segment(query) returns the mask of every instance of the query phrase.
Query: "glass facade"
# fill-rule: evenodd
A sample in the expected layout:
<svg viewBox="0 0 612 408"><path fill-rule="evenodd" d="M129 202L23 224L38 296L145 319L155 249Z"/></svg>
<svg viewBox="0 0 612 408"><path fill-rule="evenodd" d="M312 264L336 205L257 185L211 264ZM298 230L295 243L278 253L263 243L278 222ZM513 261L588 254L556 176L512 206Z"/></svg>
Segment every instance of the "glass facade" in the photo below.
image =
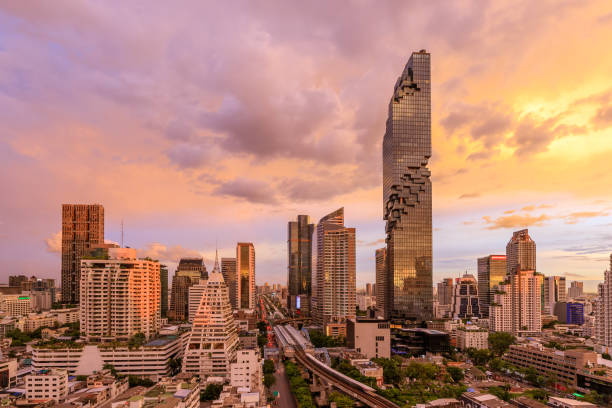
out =
<svg viewBox="0 0 612 408"><path fill-rule="evenodd" d="M430 83L430 54L423 50L412 54L394 88L394 92L389 104L389 111L383 143L383 187L384 217L386 221L388 274L385 303L388 307L385 313L387 317L412 320L430 320L433 314L432 251L432 189L428 161L431 156L431 106Z"/></svg>
<svg viewBox="0 0 612 408"><path fill-rule="evenodd" d="M240 309L255 309L255 251L252 243L237 243L237 264L236 268L238 273L238 286L237 284L238 305Z"/></svg>
<svg viewBox="0 0 612 408"><path fill-rule="evenodd" d="M298 310L303 314L309 314L309 309L311 293L312 259L312 237L315 225L310 223L310 217L306 215L298 215L297 221L292 221L288 223L287 247L288 249L288 294L287 305L288 309L294 312Z"/></svg>
<svg viewBox="0 0 612 408"><path fill-rule="evenodd" d="M490 255L486 257L479 258L477 262L478 274L478 287L480 303L481 317L489 317L489 307L493 299L495 287L505 280L507 268L505 255Z"/></svg>

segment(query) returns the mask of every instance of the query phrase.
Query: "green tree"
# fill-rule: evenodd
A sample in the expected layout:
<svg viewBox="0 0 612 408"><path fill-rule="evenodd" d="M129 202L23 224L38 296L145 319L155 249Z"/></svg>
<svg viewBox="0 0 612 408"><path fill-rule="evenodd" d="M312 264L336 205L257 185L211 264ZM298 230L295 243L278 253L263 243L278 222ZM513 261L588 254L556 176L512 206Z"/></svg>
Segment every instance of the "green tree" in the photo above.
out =
<svg viewBox="0 0 612 408"><path fill-rule="evenodd" d="M105 370L109 370L112 376L117 377L118 375L118 374L114 366L111 364L106 363L106 364L103 365L103 369Z"/></svg>
<svg viewBox="0 0 612 408"><path fill-rule="evenodd" d="M602 353L602 358L609 360L612 360L612 356L611 358L610 354L606 353Z"/></svg>
<svg viewBox="0 0 612 408"><path fill-rule="evenodd" d="M371 360L383 368L383 379L386 384L390 384L399 385L402 378L402 374L400 369L400 365L397 360L393 359L381 358L376 358Z"/></svg>
<svg viewBox="0 0 612 408"><path fill-rule="evenodd" d="M128 342L128 346L130 349L133 348L138 348L142 346L146 341L146 337L144 333L139 332L135 334L130 338Z"/></svg>
<svg viewBox="0 0 612 408"><path fill-rule="evenodd" d="M177 375L181 370L182 364L182 359L180 358L170 358L168 361L168 365L170 369L171 373L172 376Z"/></svg>
<svg viewBox="0 0 612 408"><path fill-rule="evenodd" d="M264 321L260 321L258 322L257 323L257 327L261 335L267 335L267 323Z"/></svg>
<svg viewBox="0 0 612 408"><path fill-rule="evenodd" d="M482 349L468 348L467 353L474 365L485 365L489 362L492 357L492 353L487 349Z"/></svg>
<svg viewBox="0 0 612 408"><path fill-rule="evenodd" d="M128 377L129 387L141 386L146 387L150 387L156 384L155 383L155 382L148 379L146 379L140 378L134 375L129 375Z"/></svg>
<svg viewBox="0 0 612 408"><path fill-rule="evenodd" d="M354 401L349 397L340 393L336 392L332 392L329 396L329 402L335 402L337 407L338 408L352 408L354 405Z"/></svg>
<svg viewBox="0 0 612 408"><path fill-rule="evenodd" d="M200 397L200 401L213 401L219 398L220 395L223 389L223 385L219 384L212 384L212 383L207 385L205 389L201 392Z"/></svg>
<svg viewBox="0 0 612 408"><path fill-rule="evenodd" d="M524 394L529 397L536 400L543 401L547 401L549 396L549 394L546 390L542 389L533 389L526 391Z"/></svg>
<svg viewBox="0 0 612 408"><path fill-rule="evenodd" d="M266 388L270 388L273 384L274 385L276 380L273 374L267 373L268 374L264 374L264 377L263 382Z"/></svg>
<svg viewBox="0 0 612 408"><path fill-rule="evenodd" d="M489 347L495 356L501 356L508 350L510 346L516 342L516 338L512 334L504 332L495 332L488 335L488 340Z"/></svg>
<svg viewBox="0 0 612 408"><path fill-rule="evenodd" d="M271 359L267 359L264 361L263 368L263 373L266 374L273 374L275 371L275 367L274 363Z"/></svg>
<svg viewBox="0 0 612 408"><path fill-rule="evenodd" d="M463 380L464 378L464 373L462 369L458 367L450 366L446 366L446 370L454 382L459 382Z"/></svg>

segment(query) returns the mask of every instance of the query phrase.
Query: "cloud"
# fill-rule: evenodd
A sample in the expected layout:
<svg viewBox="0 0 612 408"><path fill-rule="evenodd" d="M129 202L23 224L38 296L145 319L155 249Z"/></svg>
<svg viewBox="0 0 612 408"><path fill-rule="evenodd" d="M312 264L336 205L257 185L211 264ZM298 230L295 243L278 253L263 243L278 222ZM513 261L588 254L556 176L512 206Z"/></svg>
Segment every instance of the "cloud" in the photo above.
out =
<svg viewBox="0 0 612 408"><path fill-rule="evenodd" d="M462 199L475 198L480 197L481 194L479 193L465 193L458 197L458 199Z"/></svg>
<svg viewBox="0 0 612 408"><path fill-rule="evenodd" d="M377 240L369 242L365 242L360 240L357 241L358 245L362 246L366 246L370 247L373 246L377 246L385 244L385 238L382 238Z"/></svg>
<svg viewBox="0 0 612 408"><path fill-rule="evenodd" d="M601 129L609 127L612 123L612 105L608 105L599 109L595 115L591 120L594 125L596 129Z"/></svg>
<svg viewBox="0 0 612 408"><path fill-rule="evenodd" d="M521 215L515 215L503 216L493 219L488 216L484 216L483 219L488 226L487 229L491 230L503 228L530 227L528 226L542 226L547 221L551 219L549 216L543 214L539 216Z"/></svg>
<svg viewBox="0 0 612 408"><path fill-rule="evenodd" d="M524 206L522 209L521 207L521 211L529 211L527 212L535 210L536 207L532 205L528 205L530 206Z"/></svg>
<svg viewBox="0 0 612 408"><path fill-rule="evenodd" d="M238 178L223 183L213 190L213 194L215 195L232 197L244 200L251 203L262 204L277 204L279 201L273 188L267 183L263 181L247 178Z"/></svg>
<svg viewBox="0 0 612 408"><path fill-rule="evenodd" d="M149 257L160 261L161 262L178 262L180 258L189 257L201 257L200 253L197 251L185 248L179 245L171 246L169 247L163 244L154 242L146 245L144 249L138 249L137 253L139 257Z"/></svg>
<svg viewBox="0 0 612 408"><path fill-rule="evenodd" d="M601 217L609 215L609 213L604 211L584 211L580 212L574 212L564 217L566 219L565 224L574 224L578 222L582 219L587 218Z"/></svg>
<svg viewBox="0 0 612 408"><path fill-rule="evenodd" d="M47 252L54 253L61 253L62 245L62 236L61 231L58 232L53 234L49 237L43 240L45 241L46 247Z"/></svg>

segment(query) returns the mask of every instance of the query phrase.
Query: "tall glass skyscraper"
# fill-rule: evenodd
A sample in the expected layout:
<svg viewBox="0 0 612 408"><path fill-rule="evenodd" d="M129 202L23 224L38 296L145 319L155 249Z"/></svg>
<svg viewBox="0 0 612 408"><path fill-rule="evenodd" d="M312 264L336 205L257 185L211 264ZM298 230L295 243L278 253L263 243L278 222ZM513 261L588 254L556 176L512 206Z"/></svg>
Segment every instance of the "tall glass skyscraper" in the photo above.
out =
<svg viewBox="0 0 612 408"><path fill-rule="evenodd" d="M389 111L383 143L383 189L384 217L386 221L388 276L387 282L386 317L413 320L425 320L433 317L432 259L432 192L428 162L431 155L431 105L430 82L430 54L422 50L413 53L396 83L389 105Z"/></svg>
<svg viewBox="0 0 612 408"><path fill-rule="evenodd" d="M288 226L287 244L288 252L288 289L287 308L293 312L299 311L303 315L309 316L310 312L311 284L312 268L312 237L315 225L310 223L310 217L307 215L298 215L297 221L289 221Z"/></svg>
<svg viewBox="0 0 612 408"><path fill-rule="evenodd" d="M237 304L239 309L254 309L256 304L255 281L255 251L253 243L239 243L237 244L236 255L237 289Z"/></svg>

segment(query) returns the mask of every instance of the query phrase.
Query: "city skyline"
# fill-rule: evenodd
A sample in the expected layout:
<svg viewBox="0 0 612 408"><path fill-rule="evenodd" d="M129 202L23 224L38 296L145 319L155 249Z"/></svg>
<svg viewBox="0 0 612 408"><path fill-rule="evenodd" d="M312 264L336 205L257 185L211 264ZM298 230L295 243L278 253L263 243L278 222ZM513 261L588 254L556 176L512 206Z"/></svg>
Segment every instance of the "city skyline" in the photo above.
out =
<svg viewBox="0 0 612 408"><path fill-rule="evenodd" d="M612 37L609 6L604 2L564 5L544 3L535 8L530 3L453 6L444 9L428 6L399 10L385 4L366 13L358 7L347 11L350 24L338 25L333 8L313 12L312 5L297 5L295 10L257 9L249 4L232 11L232 17L243 22L229 34L221 23L230 11L214 7L187 15L159 4L139 13L145 23L157 26L162 17L176 23L145 35L125 22L123 14L110 6L77 4L66 7L61 16L46 7L27 8L17 3L0 7L2 46L0 103L5 132L0 141L0 179L7 199L0 202L0 255L9 273L60 279L61 222L59 216L62 203L103 204L106 239L121 243L121 220L124 220L125 244L167 264L171 276L180 257L202 256L211 268L217 238L220 256L233 257L236 241L253 242L257 249L257 283L286 281L286 223L298 214L308 214L316 221L330 208L345 207L346 224L356 227L358 288L375 281L375 249L384 246L384 221L380 219L381 173L380 149L388 99L394 81L412 50L426 49L433 54L432 112L433 252L433 283L465 272L476 275L478 258L503 252L509 233L527 226L538 243L538 271L585 282L585 291L593 293L602 279L612 238L608 232L612 219L612 195L600 186L611 184L612 176L606 171L612 120L610 100L612 57L593 51ZM582 25L585 31L558 31L559 24ZM263 69L243 72L245 56ZM209 41L208 29L221 34L222 41ZM515 31L513 21L521 17L521 32ZM298 16L305 25L286 25ZM126 4L127 15L137 12ZM163 60L161 69L150 68Z"/></svg>

